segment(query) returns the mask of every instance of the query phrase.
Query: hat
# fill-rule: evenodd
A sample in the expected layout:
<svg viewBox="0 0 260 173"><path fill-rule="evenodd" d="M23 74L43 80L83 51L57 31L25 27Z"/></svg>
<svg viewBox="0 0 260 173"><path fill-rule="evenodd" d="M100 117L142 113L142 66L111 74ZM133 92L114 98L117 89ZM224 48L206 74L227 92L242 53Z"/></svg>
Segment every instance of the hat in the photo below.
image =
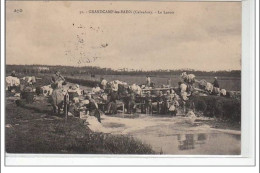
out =
<svg viewBox="0 0 260 173"><path fill-rule="evenodd" d="M215 77L213 78L217 79L217 77Z"/></svg>

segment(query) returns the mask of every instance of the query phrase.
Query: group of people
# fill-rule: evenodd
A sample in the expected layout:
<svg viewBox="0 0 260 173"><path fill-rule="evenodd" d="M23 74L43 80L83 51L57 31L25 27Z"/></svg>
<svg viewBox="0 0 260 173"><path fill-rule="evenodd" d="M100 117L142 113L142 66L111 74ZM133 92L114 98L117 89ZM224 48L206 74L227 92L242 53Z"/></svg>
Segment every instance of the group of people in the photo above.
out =
<svg viewBox="0 0 260 173"><path fill-rule="evenodd" d="M177 113L177 107L179 107L181 105L179 104L180 98L173 89L169 89L171 90L167 90L166 93L163 93L163 91L159 91L159 94L155 96L152 96L150 91L148 91L146 97L145 95L144 104L144 108L145 108L144 112L147 114L153 114L153 110L155 109L157 114L167 114L176 115Z"/></svg>
<svg viewBox="0 0 260 173"><path fill-rule="evenodd" d="M93 104L92 107L95 107L95 109L101 109L104 113L109 114L118 114L118 108L121 107L125 108L124 111L128 114L132 114L136 113L138 107L140 108L142 113L151 114L155 113L158 114L167 114L176 115L179 106L185 106L185 104L192 92L192 86L195 81L193 75L181 74L186 77L183 82L179 82L179 86L177 89L171 87L171 83L170 78L167 82L167 86L163 89L158 89L154 88L153 84L149 75L146 78L145 84L141 86L134 84L130 86L125 82L117 80L112 81L108 82L105 78L101 78L100 83L92 89L91 93L98 94L102 101L97 103L94 98L90 99L91 94L87 94L90 101L92 100ZM65 81L64 77L58 72L52 77L52 81L58 88L61 83L57 81ZM212 85L215 87L219 88L219 84L216 76ZM135 91L137 87L138 89L150 88L146 90L142 90L141 94ZM187 84L184 90L182 84Z"/></svg>
<svg viewBox="0 0 260 173"><path fill-rule="evenodd" d="M100 86L108 95L107 106L104 111L108 114L117 114L117 108L123 104L126 109L125 113L132 114L136 112L138 105L142 113L151 114L155 112L158 114L169 114L176 115L177 111L177 107L180 106L179 102L180 98L176 92L170 86L170 80L168 80L168 87L160 91L152 87L151 77L147 76L146 81L144 85L139 86L135 84L128 86L125 82L117 81L108 82L103 78L101 78ZM142 91L145 88L149 90L146 92ZM141 92L136 92L141 88ZM92 89L95 90L95 88Z"/></svg>
<svg viewBox="0 0 260 173"><path fill-rule="evenodd" d="M126 113L131 114L135 113L139 105L142 113L151 114L155 112L158 114L166 114L177 115L177 108L180 106L185 107L185 103L190 99L188 98L192 95L193 89L193 85L195 82L195 75L188 75L185 73L181 75L186 77L183 82L179 82L179 87L174 89L171 86L171 79L167 80L167 84L164 89L160 89L156 90L152 85L150 76L147 76L146 79L145 84L141 86L151 89L146 92L142 92L141 96L129 88L133 87L127 87L127 89L122 92L122 89L120 92L120 81L116 81L108 82L103 78L101 78L100 86L104 91L108 91L107 93L108 95L107 106L104 111L108 114L116 114L118 106L122 104L119 103L123 103L126 109ZM219 84L216 76L212 85L219 88Z"/></svg>
<svg viewBox="0 0 260 173"><path fill-rule="evenodd" d="M134 84L130 86L125 82L120 81L116 80L109 82L105 79L101 77L100 83L92 89L91 93L88 93L84 93L79 89L79 85L71 86L67 91L70 95L71 98L76 98L80 95L85 96L85 99L92 103L90 107L94 109L101 109L107 114L117 114L118 108L122 106L124 108L125 113L132 114L136 113L138 107L140 108L142 113L151 114L155 112L158 114L166 114L177 115L177 107L184 105L190 95L192 86L194 81L194 76L183 73L181 76L184 78L183 82L179 82L179 88L177 89L171 87L171 79L167 80L167 84L164 88L156 89L153 82L151 80L150 76L146 76L145 84L141 86ZM60 90L66 83L65 79L58 70L51 78L51 88L53 88L52 96L57 96L61 95ZM97 102L92 98L91 94L97 95L101 98L102 102ZM216 76L212 86L219 88L219 84ZM12 72L11 76L16 76L15 72ZM54 103L54 106L57 106L57 103Z"/></svg>

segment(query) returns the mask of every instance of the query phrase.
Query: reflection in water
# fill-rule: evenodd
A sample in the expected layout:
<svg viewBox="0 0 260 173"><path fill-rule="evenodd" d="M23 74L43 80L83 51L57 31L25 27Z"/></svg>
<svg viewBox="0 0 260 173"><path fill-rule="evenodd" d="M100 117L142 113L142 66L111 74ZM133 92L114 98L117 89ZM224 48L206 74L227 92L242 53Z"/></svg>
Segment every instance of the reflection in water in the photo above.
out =
<svg viewBox="0 0 260 173"><path fill-rule="evenodd" d="M180 151L181 150L187 150L194 149L204 144L208 137L207 134L199 133L201 134L178 134L177 136L179 143L178 147Z"/></svg>
<svg viewBox="0 0 260 173"><path fill-rule="evenodd" d="M210 140L215 139L221 140L223 141L227 141L231 139L229 138L232 138L240 141L241 136L239 135L231 135L215 133L208 134L204 133L200 133L198 134L179 134L177 135L178 143L178 149L181 150L190 150L198 148L207 143L209 143Z"/></svg>

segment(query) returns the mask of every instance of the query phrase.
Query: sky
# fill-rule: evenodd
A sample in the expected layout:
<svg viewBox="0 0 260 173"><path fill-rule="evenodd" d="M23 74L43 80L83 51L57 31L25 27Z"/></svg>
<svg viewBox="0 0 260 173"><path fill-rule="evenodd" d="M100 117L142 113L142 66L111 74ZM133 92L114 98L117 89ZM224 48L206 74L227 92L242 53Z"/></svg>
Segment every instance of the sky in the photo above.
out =
<svg viewBox="0 0 260 173"><path fill-rule="evenodd" d="M6 64L34 64L80 66L96 66L104 68L120 69L124 68L133 69L149 70L166 69L189 69L209 71L226 70L241 70L241 2L132 2L128 1L122 2L90 2L78 1L74 2L64 1L66 2L58 1L54 2L46 1L39 2L31 1L6 1ZM119 10L144 11L152 11L153 14L130 14L89 13L89 10ZM158 14L158 12L169 11L175 13L169 14ZM15 12L15 9L22 9L22 12Z"/></svg>

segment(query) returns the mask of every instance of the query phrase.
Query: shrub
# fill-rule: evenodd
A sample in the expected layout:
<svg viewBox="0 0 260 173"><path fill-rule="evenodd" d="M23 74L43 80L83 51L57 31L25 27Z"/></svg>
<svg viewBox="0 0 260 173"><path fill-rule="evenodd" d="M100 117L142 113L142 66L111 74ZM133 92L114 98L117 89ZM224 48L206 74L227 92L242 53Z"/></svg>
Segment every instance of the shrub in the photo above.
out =
<svg viewBox="0 0 260 173"><path fill-rule="evenodd" d="M192 96L190 100L188 105L190 108L191 103L194 103L195 109L197 111L202 111L204 116L211 117L215 117L227 120L239 122L241 121L241 102L239 99L222 97L218 96Z"/></svg>

